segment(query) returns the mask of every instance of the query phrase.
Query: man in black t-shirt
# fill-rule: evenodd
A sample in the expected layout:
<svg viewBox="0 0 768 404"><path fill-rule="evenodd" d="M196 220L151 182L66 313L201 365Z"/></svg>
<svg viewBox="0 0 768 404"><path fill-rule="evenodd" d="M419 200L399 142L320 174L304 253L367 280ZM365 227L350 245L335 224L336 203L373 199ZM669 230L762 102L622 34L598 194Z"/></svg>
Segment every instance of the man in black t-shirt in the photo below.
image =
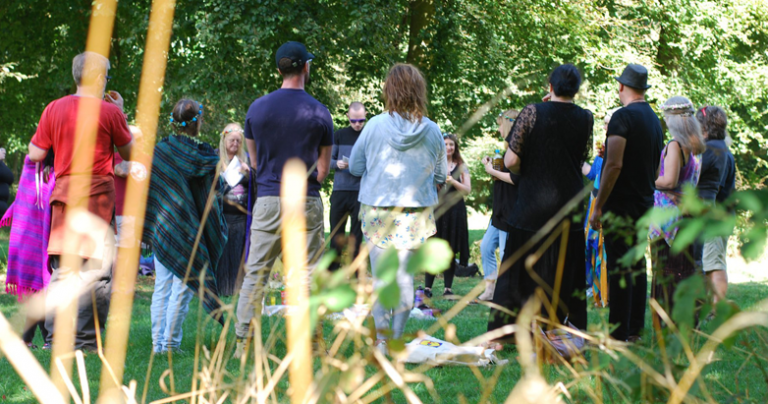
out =
<svg viewBox="0 0 768 404"><path fill-rule="evenodd" d="M591 222L592 228L600 228L602 215L609 212L628 221L630 234L634 233L635 222L653 206L653 198L663 144L663 134L659 118L644 98L645 92L651 86L647 84L647 69L641 65L629 64L618 79L619 83L619 97L624 107L614 113L608 127L601 182L595 202L595 207ZM605 245L610 282L610 309L609 322L619 326L611 335L618 340L637 341L644 327L647 290L646 261L642 258L628 267L620 268L618 262L633 245L626 242L626 232L611 229L605 233Z"/></svg>
<svg viewBox="0 0 768 404"><path fill-rule="evenodd" d="M352 102L349 107L347 116L351 125L334 132L331 159L331 169L335 170L333 189L330 199L330 214L331 246L337 253L337 259L330 265L329 270L337 270L340 266L340 258L342 253L346 229L347 217L350 221L350 233L354 238L354 253L352 259L358 255L362 239L362 229L359 217L360 204L358 200L360 185L360 177L353 176L349 171L349 164L348 159L351 154L352 148L362 132L366 119L366 111L364 105L359 102Z"/></svg>

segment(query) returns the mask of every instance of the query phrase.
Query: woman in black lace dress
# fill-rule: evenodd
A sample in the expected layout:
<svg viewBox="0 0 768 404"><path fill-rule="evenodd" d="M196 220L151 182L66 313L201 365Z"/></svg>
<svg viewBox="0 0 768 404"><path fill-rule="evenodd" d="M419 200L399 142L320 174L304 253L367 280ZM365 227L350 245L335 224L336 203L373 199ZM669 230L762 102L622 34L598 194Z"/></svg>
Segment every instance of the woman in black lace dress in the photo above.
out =
<svg viewBox="0 0 768 404"><path fill-rule="evenodd" d="M446 240L459 260L459 265L468 266L469 249L467 211L464 199L471 191L471 181L468 169L461 156L456 136L451 134L444 134L449 175L446 180L445 184L439 191L439 202L435 210L437 231L434 237ZM456 268L456 260L451 260L450 267L443 273L444 279L444 297L453 297L452 284ZM432 288L436 276L426 273L425 278L425 293L428 297L432 296Z"/></svg>
<svg viewBox="0 0 768 404"><path fill-rule="evenodd" d="M550 318L556 314L558 322L563 322L566 318L578 328L585 329L587 321L585 294L584 248L585 238L580 222L584 213L584 201L579 200L562 220L543 237L534 239L535 234L583 190L581 166L587 160L592 142L593 122L592 113L574 104L573 99L580 86L581 78L577 69L570 64L558 66L550 75L550 92L541 103L528 105L519 115L507 139L509 146L505 156L505 164L513 173L520 174L518 197L509 215L509 232L493 302L509 310L512 314L492 309L489 318L488 331L515 323L517 314L538 287L542 289L550 303L543 306L541 315ZM547 310L554 305L558 306L555 314ZM561 246L565 246L564 257L560 257ZM515 255L522 248L526 252L520 256ZM564 264L558 276L558 263ZM562 229L553 240L547 240ZM498 341L511 340L510 335Z"/></svg>

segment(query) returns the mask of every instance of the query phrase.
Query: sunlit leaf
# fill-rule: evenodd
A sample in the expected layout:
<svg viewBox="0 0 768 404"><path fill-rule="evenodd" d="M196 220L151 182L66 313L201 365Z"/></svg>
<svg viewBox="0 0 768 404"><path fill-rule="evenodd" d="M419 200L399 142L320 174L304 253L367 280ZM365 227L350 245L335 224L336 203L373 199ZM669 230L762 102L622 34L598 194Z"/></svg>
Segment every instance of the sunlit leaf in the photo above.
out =
<svg viewBox="0 0 768 404"><path fill-rule="evenodd" d="M324 303L329 310L334 311L338 311L350 307L354 302L356 297L356 293L348 283L337 287L329 291L324 294Z"/></svg>
<svg viewBox="0 0 768 404"><path fill-rule="evenodd" d="M375 264L375 276L381 281L387 283L393 282L396 278L399 265L399 259L397 250L393 248L388 248L379 257L377 262Z"/></svg>
<svg viewBox="0 0 768 404"><path fill-rule="evenodd" d="M401 290L396 282L391 282L386 286L378 290L379 300L384 307L388 309L392 309L396 308L399 304Z"/></svg>
<svg viewBox="0 0 768 404"><path fill-rule="evenodd" d="M450 263L454 256L454 254L446 240L435 238L430 238L427 242L418 249L409 260L407 270L411 274L415 274L421 271L435 275L440 273L449 267Z"/></svg>

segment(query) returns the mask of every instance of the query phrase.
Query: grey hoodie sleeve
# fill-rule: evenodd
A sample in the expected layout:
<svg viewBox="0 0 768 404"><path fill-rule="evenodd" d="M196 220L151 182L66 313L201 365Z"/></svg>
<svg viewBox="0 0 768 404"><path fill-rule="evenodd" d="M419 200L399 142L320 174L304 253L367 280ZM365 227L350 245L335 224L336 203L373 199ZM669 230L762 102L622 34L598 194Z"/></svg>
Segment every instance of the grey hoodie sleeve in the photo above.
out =
<svg viewBox="0 0 768 404"><path fill-rule="evenodd" d="M367 158L365 154L367 139L371 127L374 126L369 124L364 127L358 139L353 146L349 160L349 165L348 169L351 174L358 177L362 177L366 169Z"/></svg>
<svg viewBox="0 0 768 404"><path fill-rule="evenodd" d="M435 179L435 183L440 184L444 184L448 174L448 169L446 153L445 144L442 138L438 143L438 154L435 167L434 175Z"/></svg>

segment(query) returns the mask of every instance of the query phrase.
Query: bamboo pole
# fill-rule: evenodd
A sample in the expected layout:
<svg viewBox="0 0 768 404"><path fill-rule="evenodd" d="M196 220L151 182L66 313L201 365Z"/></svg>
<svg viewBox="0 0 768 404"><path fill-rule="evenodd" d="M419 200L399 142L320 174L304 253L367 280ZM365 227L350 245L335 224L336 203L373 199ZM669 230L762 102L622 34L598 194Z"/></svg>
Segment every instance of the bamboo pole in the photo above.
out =
<svg viewBox="0 0 768 404"><path fill-rule="evenodd" d="M306 267L307 255L305 205L307 184L305 164L297 159L291 159L285 164L281 186L282 222L283 226L282 244L287 276L287 286L286 295L289 306L295 307L295 311L287 319L288 354L293 357L302 359L291 361L289 369L290 395L292 404L304 404L309 398L312 381L312 361L308 285L308 275Z"/></svg>
<svg viewBox="0 0 768 404"><path fill-rule="evenodd" d="M89 189L91 180L95 146L100 114L101 101L100 84L105 78L100 74L94 75L101 62L91 57L87 57L85 73L80 87L95 92L79 98L75 137L76 153L72 161L72 172L86 174L70 176L70 183L65 226L64 250L60 262L61 267L68 268L72 271L71 275L57 285L60 292L66 291L68 296L58 293L61 298L56 311L51 367L52 381L65 400L70 401L65 380L71 379L75 326L80 289L79 272L83 262L79 253L83 247L84 234L78 234L76 229L81 226L83 218L87 217L88 199L79 194L79 190ZM117 5L117 0L94 0L92 8L92 12L86 46L86 50L108 58ZM96 240L92 240L97 246L105 241L97 230ZM57 360L61 361L63 370L67 375L62 375L59 367L54 365Z"/></svg>
<svg viewBox="0 0 768 404"><path fill-rule="evenodd" d="M143 135L139 143L135 146L130 161L140 163L146 167L148 176L144 181L138 181L130 175L128 179L124 215L135 217L133 234L140 239L143 231L146 205L158 119L174 14L175 0L153 0L151 11L140 84L136 118L137 124ZM114 373L114 379L105 367L102 371L99 403L113 402L121 390L131 318L139 255L139 247L138 240L131 240L129 248L120 248L115 276L115 284L108 324L110 331L107 335L106 344L106 353L107 363Z"/></svg>

